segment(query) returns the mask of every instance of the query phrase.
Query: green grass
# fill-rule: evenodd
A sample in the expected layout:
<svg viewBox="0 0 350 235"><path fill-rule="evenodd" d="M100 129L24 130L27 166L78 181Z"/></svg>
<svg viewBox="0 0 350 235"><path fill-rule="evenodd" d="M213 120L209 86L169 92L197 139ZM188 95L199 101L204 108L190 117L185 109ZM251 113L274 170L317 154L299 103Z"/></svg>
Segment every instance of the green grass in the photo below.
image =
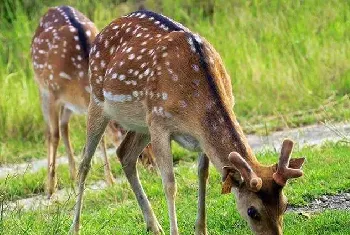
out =
<svg viewBox="0 0 350 235"><path fill-rule="evenodd" d="M310 147L294 152L293 156L307 156L307 161L304 167L305 176L288 184L284 190L291 204L300 206L323 194L332 194L350 190L350 163L347 158L349 154L349 145L339 143L337 144L327 144L321 147ZM86 193L83 214L83 234L145 234L143 218L133 194L128 183L127 182L96 192L91 190ZM74 203L74 196L71 200L55 204L47 209L25 212L19 208L12 212L5 211L5 216L1 221L2 234L64 234L68 231L72 216L72 210ZM236 210L232 195L220 195L220 178L215 169L211 166L207 200L209 234L249 234L249 229ZM313 214L308 218L289 212L285 217L285 234L347 234L349 226L350 216L350 211L325 211L327 212ZM197 184L196 168L191 161L180 161L175 171L178 186L177 209L180 230L181 234L193 234L192 230L196 216ZM0 192L7 192L0 198L12 200L33 195L31 194L43 193L46 174L44 171L34 174L27 174L0 181ZM143 185L163 228L168 232L169 226L165 198L163 194L160 176L155 172L149 172L139 165L140 175ZM70 188L67 167L59 167L60 187ZM89 184L103 177L103 168L98 164L93 167L88 182ZM271 153L257 155L259 159L267 164L276 162L277 154ZM114 174L124 179L119 163L113 162Z"/></svg>
<svg viewBox="0 0 350 235"><path fill-rule="evenodd" d="M162 12L187 26L192 30L199 33L211 42L221 55L232 80L233 90L236 100L235 112L246 132L264 132L285 127L293 127L325 120L333 120L337 121L350 120L350 101L349 97L350 85L350 41L349 28L350 6L348 1L319 1L315 0L303 1L245 1L241 0L231 1L163 0L165 1L147 0L146 5L151 9ZM113 19L134 9L133 1L121 4L113 0L91 1L87 0L73 1L6 0L0 7L0 56L0 164L14 162L18 159L27 160L39 155L44 156L43 138L44 126L39 103L37 87L34 83L29 50L31 38L40 18L50 6L66 4L74 6L91 18L96 24L101 29ZM84 122L82 118L75 121L73 139L76 149L81 149L84 138Z"/></svg>

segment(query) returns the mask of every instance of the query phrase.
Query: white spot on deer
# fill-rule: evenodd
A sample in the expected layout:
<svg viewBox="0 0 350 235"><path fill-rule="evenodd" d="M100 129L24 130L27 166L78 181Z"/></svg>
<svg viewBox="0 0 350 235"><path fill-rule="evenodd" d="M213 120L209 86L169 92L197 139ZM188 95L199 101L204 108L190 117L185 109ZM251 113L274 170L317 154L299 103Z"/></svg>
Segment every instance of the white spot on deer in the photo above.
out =
<svg viewBox="0 0 350 235"><path fill-rule="evenodd" d="M137 70L134 71L134 76L137 76L139 73L139 71Z"/></svg>
<svg viewBox="0 0 350 235"><path fill-rule="evenodd" d="M101 52L97 51L95 57L98 58L100 57L100 53Z"/></svg>
<svg viewBox="0 0 350 235"><path fill-rule="evenodd" d="M120 94L114 95L110 92L108 92L104 90L103 91L104 97L108 100L116 102L121 102L132 101L132 96L130 95Z"/></svg>
<svg viewBox="0 0 350 235"><path fill-rule="evenodd" d="M88 30L87 29L86 34L89 38L91 36L91 32L92 31Z"/></svg>
<svg viewBox="0 0 350 235"><path fill-rule="evenodd" d="M143 46L147 44L147 41L145 41L140 44Z"/></svg>
<svg viewBox="0 0 350 235"><path fill-rule="evenodd" d="M129 69L128 72L130 74L134 73L133 72L133 69Z"/></svg>
<svg viewBox="0 0 350 235"><path fill-rule="evenodd" d="M101 68L105 68L106 64L104 60L101 60L100 64L101 66Z"/></svg>
<svg viewBox="0 0 350 235"><path fill-rule="evenodd" d="M165 92L162 93L162 98L163 100L167 100L168 98L168 94Z"/></svg>
<svg viewBox="0 0 350 235"><path fill-rule="evenodd" d="M75 28L71 26L72 27L69 27L70 32L76 32L76 28Z"/></svg>
<svg viewBox="0 0 350 235"><path fill-rule="evenodd" d="M81 79L84 75L84 72L82 71L79 72L79 76Z"/></svg>
<svg viewBox="0 0 350 235"><path fill-rule="evenodd" d="M133 60L135 57L135 53L134 55L133 53L129 55L128 58L129 60Z"/></svg>
<svg viewBox="0 0 350 235"><path fill-rule="evenodd" d="M80 45L77 44L76 47L77 50L80 50L81 49Z"/></svg>
<svg viewBox="0 0 350 235"><path fill-rule="evenodd" d="M116 79L118 75L119 74L115 73L112 75L112 79Z"/></svg>
<svg viewBox="0 0 350 235"><path fill-rule="evenodd" d="M118 29L119 27L119 25L116 25L111 28L113 29Z"/></svg>
<svg viewBox="0 0 350 235"><path fill-rule="evenodd" d="M122 74L120 74L118 78L121 82L122 81L125 80L126 76Z"/></svg>
<svg viewBox="0 0 350 235"><path fill-rule="evenodd" d="M134 97L138 97L139 96L139 92L137 91L133 91L132 93Z"/></svg>
<svg viewBox="0 0 350 235"><path fill-rule="evenodd" d="M114 52L116 48L114 47L116 46L112 46L110 49L110 54L111 56Z"/></svg>
<svg viewBox="0 0 350 235"><path fill-rule="evenodd" d="M142 33L139 33L135 36L138 37L142 36Z"/></svg>
<svg viewBox="0 0 350 235"><path fill-rule="evenodd" d="M60 72L59 75L60 77L66 79L71 80L70 74L69 76L68 74L64 72Z"/></svg>
<svg viewBox="0 0 350 235"><path fill-rule="evenodd" d="M54 79L53 78L53 74L50 74L49 77L50 80Z"/></svg>
<svg viewBox="0 0 350 235"><path fill-rule="evenodd" d="M148 64L145 62L143 63L142 63L140 67L143 68Z"/></svg>
<svg viewBox="0 0 350 235"><path fill-rule="evenodd" d="M120 61L119 63L119 67L121 67L125 62L124 61Z"/></svg>
<svg viewBox="0 0 350 235"><path fill-rule="evenodd" d="M158 21L153 22L157 25L161 23Z"/></svg>
<svg viewBox="0 0 350 235"><path fill-rule="evenodd" d="M189 44L192 51L195 52L196 52L196 51L193 41L191 37L190 36L187 40Z"/></svg>
<svg viewBox="0 0 350 235"><path fill-rule="evenodd" d="M192 67L195 72L198 72L199 70L199 66L195 64L192 64Z"/></svg>
<svg viewBox="0 0 350 235"><path fill-rule="evenodd" d="M79 55L78 54L77 58L80 62L82 59L83 58Z"/></svg>
<svg viewBox="0 0 350 235"><path fill-rule="evenodd" d="M105 40L104 45L105 48L107 48L109 44L109 41L107 40Z"/></svg>
<svg viewBox="0 0 350 235"><path fill-rule="evenodd" d="M132 48L133 47L129 47L126 51L126 53L127 53L131 52Z"/></svg>
<svg viewBox="0 0 350 235"><path fill-rule="evenodd" d="M52 70L50 69L52 69L52 65L49 64L48 67L48 69Z"/></svg>
<svg viewBox="0 0 350 235"><path fill-rule="evenodd" d="M172 77L173 82L174 81L178 81L178 75L177 74L173 74Z"/></svg>
<svg viewBox="0 0 350 235"><path fill-rule="evenodd" d="M162 55L163 58L167 56L169 54L166 52L165 51Z"/></svg>
<svg viewBox="0 0 350 235"><path fill-rule="evenodd" d="M144 71L144 75L147 76L149 74L150 70L149 68Z"/></svg>
<svg viewBox="0 0 350 235"><path fill-rule="evenodd" d="M136 59L139 60L143 57L140 55L139 56L138 55Z"/></svg>
<svg viewBox="0 0 350 235"><path fill-rule="evenodd" d="M150 35L151 34L148 34L144 35L144 38L148 38Z"/></svg>
<svg viewBox="0 0 350 235"><path fill-rule="evenodd" d="M131 29L129 26L126 30L126 33L128 33Z"/></svg>
<svg viewBox="0 0 350 235"><path fill-rule="evenodd" d="M167 69L170 75L173 74L173 70L169 68Z"/></svg>
<svg viewBox="0 0 350 235"><path fill-rule="evenodd" d="M186 108L187 107L187 103L183 100L181 100L180 99L179 104L181 108Z"/></svg>

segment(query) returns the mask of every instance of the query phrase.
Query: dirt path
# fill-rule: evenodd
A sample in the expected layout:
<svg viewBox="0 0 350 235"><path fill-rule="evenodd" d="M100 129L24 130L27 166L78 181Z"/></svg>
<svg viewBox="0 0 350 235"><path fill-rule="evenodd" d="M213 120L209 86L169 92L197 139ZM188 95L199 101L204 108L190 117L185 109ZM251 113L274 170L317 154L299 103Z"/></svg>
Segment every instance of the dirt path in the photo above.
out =
<svg viewBox="0 0 350 235"><path fill-rule="evenodd" d="M249 135L248 140L250 144L255 151L260 151L267 148L274 149L280 149L283 138L290 138L294 140L300 148L305 145L317 145L327 141L337 141L343 138L348 138L350 133L350 123L344 124L337 124L330 127L323 125L316 125L284 131L276 132L266 136ZM74 192L70 189L62 189L57 192L51 200L47 200L46 195L39 195L29 198L22 199L12 202L7 202L5 208L8 211L14 210L20 208L24 210L30 210L48 207L49 206L56 202L64 202L75 196ZM350 210L350 193L343 193L337 195L329 196L325 195L313 201L305 207L298 208L292 207L287 210L295 212L317 212L326 209L333 209ZM15 174L23 174L28 172L32 173L46 167L46 159L42 159L27 163L8 165L0 168L0 178ZM87 186L87 190L103 190L106 186L105 181L98 181L93 184ZM58 159L58 164L68 164L67 158L63 157ZM114 148L107 151L109 155L113 155L115 152ZM117 184L126 180L123 178L121 179L117 179Z"/></svg>
<svg viewBox="0 0 350 235"><path fill-rule="evenodd" d="M317 145L322 143L326 141L338 141L346 136L350 139L350 123L339 123L331 126L319 125L315 125L294 129L283 131L276 132L271 134L267 136L249 135L247 137L250 144L254 151L260 151L264 149L280 149L282 142L284 138L290 138L294 140L297 144L297 146L301 147L305 145ZM32 173L36 172L43 168L46 168L47 164L47 160L45 159L31 161L26 163L6 165L0 167L0 178L3 178L9 175L17 174ZM59 157L58 160L58 164L68 164L68 161L66 157ZM115 151L114 149L108 149L108 156L114 155Z"/></svg>

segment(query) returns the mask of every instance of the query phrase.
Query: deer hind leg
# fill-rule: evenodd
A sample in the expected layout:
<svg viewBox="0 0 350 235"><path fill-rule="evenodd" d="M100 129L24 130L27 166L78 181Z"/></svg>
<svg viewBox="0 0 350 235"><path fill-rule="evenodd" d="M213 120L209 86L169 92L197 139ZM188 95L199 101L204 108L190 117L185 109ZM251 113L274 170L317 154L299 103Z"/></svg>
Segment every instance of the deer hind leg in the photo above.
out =
<svg viewBox="0 0 350 235"><path fill-rule="evenodd" d="M56 163L57 149L60 137L59 132L59 114L60 108L53 95L44 93L41 93L41 105L44 118L47 124L47 132L48 140L47 138L48 150L48 168L47 189L47 193L49 199L55 191L57 183L56 167Z"/></svg>
<svg viewBox="0 0 350 235"><path fill-rule="evenodd" d="M76 202L75 207L75 212L73 222L69 233L79 234L80 220L81 210L86 178L91 166L91 159L95 152L96 148L100 141L108 123L108 119L103 113L102 108L92 101L89 106L88 112L87 129L87 134L86 141L83 153L83 157L82 161L79 166L79 170L78 175L79 179L78 186L78 193Z"/></svg>
<svg viewBox="0 0 350 235"><path fill-rule="evenodd" d="M74 156L70 141L69 134L69 122L72 112L72 111L62 106L60 122L60 128L63 142L65 146L67 157L68 155L68 157L70 176L73 181L75 181L76 177L76 170Z"/></svg>
<svg viewBox="0 0 350 235"><path fill-rule="evenodd" d="M179 234L178 230L176 213L175 200L177 188L175 178L173 167L173 160L171 151L170 138L170 133L166 129L161 127L158 123L150 126L151 140L152 148L156 157L157 165L161 173L163 188L166 196L168 208L170 223L171 235L175 235Z"/></svg>
<svg viewBox="0 0 350 235"><path fill-rule="evenodd" d="M198 206L196 223L195 228L195 234L198 235L207 235L206 220L205 195L206 197L206 186L208 178L209 168L209 159L204 153L200 153L199 157L198 168L199 189L198 190Z"/></svg>
<svg viewBox="0 0 350 235"><path fill-rule="evenodd" d="M128 132L122 142L119 146L117 150L117 155L122 165L125 174L130 184L135 195L139 205L142 211L145 221L147 225L147 229L155 234L159 234L164 233L154 213L140 182L136 166L137 160L140 154L147 145L149 143L150 139L148 135L132 132Z"/></svg>
<svg viewBox="0 0 350 235"><path fill-rule="evenodd" d="M111 171L111 169L109 161L106 150L105 137L104 135L101 139L100 144L100 146L99 144L103 156L104 162L104 172L106 181L108 185L113 185L115 181L113 175Z"/></svg>

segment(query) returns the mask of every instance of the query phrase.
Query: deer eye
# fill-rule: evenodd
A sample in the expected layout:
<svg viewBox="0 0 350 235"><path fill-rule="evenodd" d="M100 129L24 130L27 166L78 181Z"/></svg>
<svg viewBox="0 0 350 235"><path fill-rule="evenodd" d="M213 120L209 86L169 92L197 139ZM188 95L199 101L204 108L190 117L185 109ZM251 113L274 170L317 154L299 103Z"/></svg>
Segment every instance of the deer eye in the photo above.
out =
<svg viewBox="0 0 350 235"><path fill-rule="evenodd" d="M256 208L252 206L248 208L247 213L249 217L255 220L260 220L260 215Z"/></svg>

